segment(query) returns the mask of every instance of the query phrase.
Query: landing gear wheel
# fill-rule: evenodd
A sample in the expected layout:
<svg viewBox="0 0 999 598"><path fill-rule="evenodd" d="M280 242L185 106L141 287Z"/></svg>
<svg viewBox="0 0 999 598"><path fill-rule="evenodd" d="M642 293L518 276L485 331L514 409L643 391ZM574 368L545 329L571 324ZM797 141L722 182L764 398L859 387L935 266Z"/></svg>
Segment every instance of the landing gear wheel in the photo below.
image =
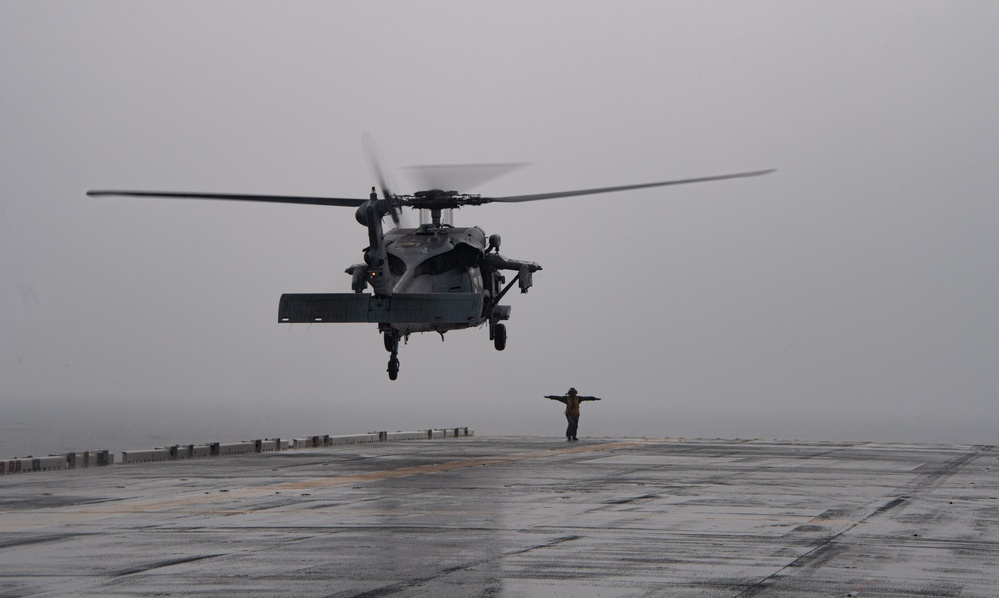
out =
<svg viewBox="0 0 999 598"><path fill-rule="evenodd" d="M502 351L506 348L507 335L505 325L500 323L495 325L494 334L494 346L497 351Z"/></svg>
<svg viewBox="0 0 999 598"><path fill-rule="evenodd" d="M397 380L399 369L398 351L400 338L398 334L393 331L388 331L383 333L383 338L385 349L391 353L387 369L390 380Z"/></svg>

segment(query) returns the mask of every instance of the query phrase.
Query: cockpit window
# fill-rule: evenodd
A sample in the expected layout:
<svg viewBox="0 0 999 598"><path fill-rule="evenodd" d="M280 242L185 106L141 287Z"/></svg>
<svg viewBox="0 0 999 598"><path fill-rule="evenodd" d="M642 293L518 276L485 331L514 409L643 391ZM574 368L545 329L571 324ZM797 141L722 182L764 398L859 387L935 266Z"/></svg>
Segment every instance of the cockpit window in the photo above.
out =
<svg viewBox="0 0 999 598"><path fill-rule="evenodd" d="M482 251L470 245L460 242L455 248L447 252L430 258L418 265L415 271L416 275L426 274L437 275L456 269L463 269L479 265L482 260Z"/></svg>
<svg viewBox="0 0 999 598"><path fill-rule="evenodd" d="M389 269L392 275L398 277L402 276L406 271L407 267L405 262L399 257L391 253L388 253L388 261Z"/></svg>

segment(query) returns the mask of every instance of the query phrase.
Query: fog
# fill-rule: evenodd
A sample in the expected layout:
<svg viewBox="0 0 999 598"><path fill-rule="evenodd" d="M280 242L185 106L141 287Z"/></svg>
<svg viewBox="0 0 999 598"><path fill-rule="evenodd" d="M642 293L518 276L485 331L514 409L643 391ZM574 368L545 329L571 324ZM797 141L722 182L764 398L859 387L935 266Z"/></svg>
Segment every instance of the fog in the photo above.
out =
<svg viewBox="0 0 999 598"><path fill-rule="evenodd" d="M471 425L478 434L563 436L561 405L541 398L573 387L604 400L583 405L581 436L655 436L998 443L999 266L999 72L995 67L999 6L992 2L697 2L143 3L0 3L0 377L0 455L52 449L58 443L176 442ZM402 350L399 380L387 379L385 351L375 325L280 325L276 305L283 292L349 292L348 265L359 262L368 238L349 208L85 196L87 189L131 189L365 197L373 181L360 146L367 130L393 166L524 161L532 165L468 191L507 196L777 168L769 176L547 201L468 208L455 212L455 223L502 235L504 256L541 263L530 294L509 294L508 349L495 352L486 329L412 336Z"/></svg>

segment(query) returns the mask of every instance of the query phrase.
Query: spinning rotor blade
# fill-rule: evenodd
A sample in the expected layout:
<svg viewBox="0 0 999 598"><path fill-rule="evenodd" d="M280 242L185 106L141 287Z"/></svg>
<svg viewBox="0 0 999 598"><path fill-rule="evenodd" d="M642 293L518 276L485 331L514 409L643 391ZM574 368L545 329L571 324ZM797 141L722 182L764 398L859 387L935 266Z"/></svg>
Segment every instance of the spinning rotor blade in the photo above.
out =
<svg viewBox="0 0 999 598"><path fill-rule="evenodd" d="M663 186L720 180L764 175L775 171L775 169L730 174L643 184L587 189L570 191L547 193L500 197L481 197L481 203L498 202L520 202L605 193Z"/></svg>
<svg viewBox="0 0 999 598"><path fill-rule="evenodd" d="M362 144L366 161L371 172L374 177L383 197L388 203L390 215L394 224L398 227L401 221L400 216L401 211L399 200L391 189L396 187L393 180L392 182L387 162L370 134L366 130L362 136Z"/></svg>
<svg viewBox="0 0 999 598"><path fill-rule="evenodd" d="M353 207L357 207L366 203L367 199L298 196L264 195L228 194L189 192L126 191L120 190L92 190L87 192L89 197L109 196L160 197L223 200L250 201L276 203Z"/></svg>
<svg viewBox="0 0 999 598"><path fill-rule="evenodd" d="M404 167L420 190L438 189L447 190L469 190L497 177L527 166L529 163L491 163L485 164L427 165Z"/></svg>

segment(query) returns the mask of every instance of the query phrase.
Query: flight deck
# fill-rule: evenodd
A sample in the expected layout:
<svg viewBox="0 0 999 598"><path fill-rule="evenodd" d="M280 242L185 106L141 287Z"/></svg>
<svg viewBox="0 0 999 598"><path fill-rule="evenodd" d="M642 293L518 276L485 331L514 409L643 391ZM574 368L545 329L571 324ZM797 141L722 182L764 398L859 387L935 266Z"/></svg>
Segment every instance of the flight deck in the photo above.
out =
<svg viewBox="0 0 999 598"><path fill-rule="evenodd" d="M574 443L555 438L479 436L327 447L0 476L0 597L55 596L272 596L383 597L430 596L593 597L700 596L747 597L996 596L999 579L999 455L994 446L800 442L796 441L617 438L586 438Z"/></svg>

